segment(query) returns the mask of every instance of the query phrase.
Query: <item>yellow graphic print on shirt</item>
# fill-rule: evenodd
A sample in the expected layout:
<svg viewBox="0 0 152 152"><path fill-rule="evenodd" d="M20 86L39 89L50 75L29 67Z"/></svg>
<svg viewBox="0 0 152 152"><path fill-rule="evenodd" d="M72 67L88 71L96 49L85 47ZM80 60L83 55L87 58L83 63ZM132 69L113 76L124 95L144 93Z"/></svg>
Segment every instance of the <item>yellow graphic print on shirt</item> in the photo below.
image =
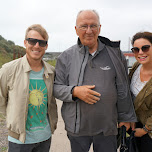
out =
<svg viewBox="0 0 152 152"><path fill-rule="evenodd" d="M48 124L47 117L47 90L46 86L44 82L44 80L40 80L30 79L30 83L29 90L30 88L29 95L30 93L29 100L28 111L28 115L26 123L26 130L31 131L43 130L46 126Z"/></svg>

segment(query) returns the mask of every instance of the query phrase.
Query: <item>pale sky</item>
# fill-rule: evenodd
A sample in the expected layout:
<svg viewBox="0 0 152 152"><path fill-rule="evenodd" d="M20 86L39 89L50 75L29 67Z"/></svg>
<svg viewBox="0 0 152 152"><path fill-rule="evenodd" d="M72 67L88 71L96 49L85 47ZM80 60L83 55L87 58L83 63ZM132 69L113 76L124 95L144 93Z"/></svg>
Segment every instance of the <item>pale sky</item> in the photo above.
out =
<svg viewBox="0 0 152 152"><path fill-rule="evenodd" d="M13 41L17 45L24 46L24 42L25 32L28 27L33 24L40 24L46 29L49 34L49 39L47 52L62 52L77 42L77 36L75 32L75 22L77 14L80 10L85 9L95 9L98 13L100 17L101 29L100 35L108 38L114 41L121 40L121 51L127 51L131 45L129 45L129 41L136 32L143 31L148 31L152 32L152 0L0 0L0 33L5 39Z"/></svg>

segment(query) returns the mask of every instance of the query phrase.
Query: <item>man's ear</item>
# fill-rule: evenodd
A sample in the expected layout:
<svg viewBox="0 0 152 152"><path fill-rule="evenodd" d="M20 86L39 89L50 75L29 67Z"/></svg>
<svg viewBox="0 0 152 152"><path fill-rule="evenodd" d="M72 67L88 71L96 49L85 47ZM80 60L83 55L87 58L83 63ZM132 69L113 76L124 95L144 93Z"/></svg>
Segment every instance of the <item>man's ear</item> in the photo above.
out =
<svg viewBox="0 0 152 152"><path fill-rule="evenodd" d="M101 30L101 25L100 23L99 30L99 34Z"/></svg>
<svg viewBox="0 0 152 152"><path fill-rule="evenodd" d="M78 37L79 35L78 34L78 30L76 26L75 25L75 30Z"/></svg>
<svg viewBox="0 0 152 152"><path fill-rule="evenodd" d="M24 40L24 44L25 48L28 42L26 41L28 40Z"/></svg>

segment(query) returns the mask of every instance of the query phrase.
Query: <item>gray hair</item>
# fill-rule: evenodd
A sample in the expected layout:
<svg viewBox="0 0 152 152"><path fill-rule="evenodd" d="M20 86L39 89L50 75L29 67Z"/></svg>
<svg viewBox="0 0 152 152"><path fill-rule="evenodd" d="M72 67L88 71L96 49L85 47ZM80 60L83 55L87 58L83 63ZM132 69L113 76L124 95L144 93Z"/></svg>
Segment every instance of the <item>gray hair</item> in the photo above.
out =
<svg viewBox="0 0 152 152"><path fill-rule="evenodd" d="M80 10L77 15L76 19L76 23L77 25L77 20L80 14L85 11L90 11L96 14L96 15L98 19L100 25L100 18L98 12L95 10L89 9L87 10Z"/></svg>

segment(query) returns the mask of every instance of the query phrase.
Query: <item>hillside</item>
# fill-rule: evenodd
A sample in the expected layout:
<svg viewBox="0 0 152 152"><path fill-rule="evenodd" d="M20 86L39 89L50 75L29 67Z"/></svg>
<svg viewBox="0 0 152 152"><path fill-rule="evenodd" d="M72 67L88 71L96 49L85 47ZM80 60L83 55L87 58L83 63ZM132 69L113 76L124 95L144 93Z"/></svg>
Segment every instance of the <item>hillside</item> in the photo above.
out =
<svg viewBox="0 0 152 152"><path fill-rule="evenodd" d="M1 52L1 49L0 52L0 67L5 63L11 61L13 57L12 58L12 54L8 53L5 53Z"/></svg>
<svg viewBox="0 0 152 152"><path fill-rule="evenodd" d="M22 56L25 54L25 48L21 47L22 46L15 45L15 43L13 41L9 40L7 40L0 35L0 67L5 63L10 61L13 60L14 56L15 58L18 57L18 54Z"/></svg>

